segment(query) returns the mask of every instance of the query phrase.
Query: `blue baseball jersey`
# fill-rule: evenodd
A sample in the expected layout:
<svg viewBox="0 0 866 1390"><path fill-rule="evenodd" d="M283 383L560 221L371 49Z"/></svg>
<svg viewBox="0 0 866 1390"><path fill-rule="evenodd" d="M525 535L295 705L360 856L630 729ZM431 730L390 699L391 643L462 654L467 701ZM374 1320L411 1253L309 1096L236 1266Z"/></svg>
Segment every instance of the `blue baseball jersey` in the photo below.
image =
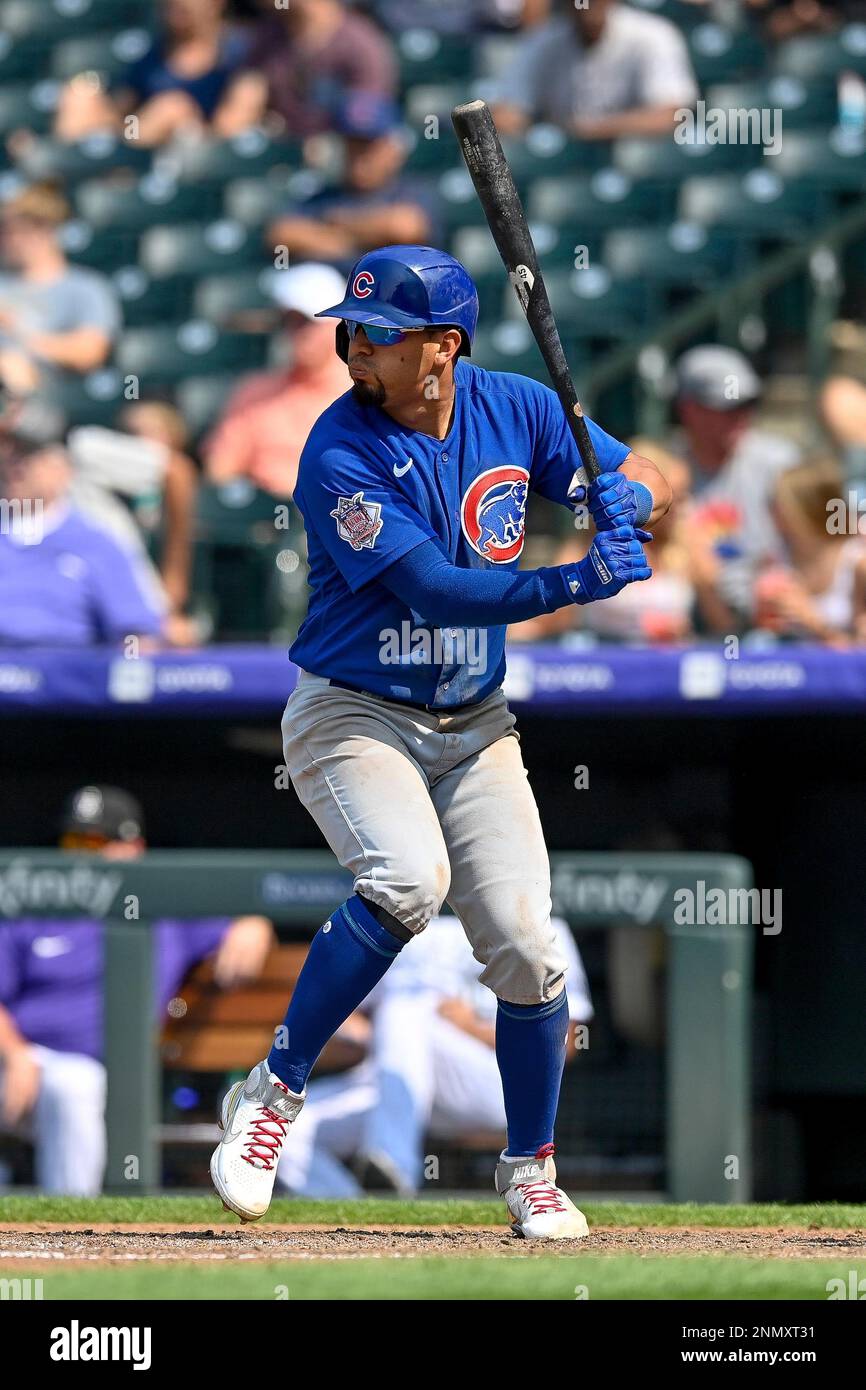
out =
<svg viewBox="0 0 866 1390"><path fill-rule="evenodd" d="M448 708L482 701L501 684L505 673L505 627L434 629L380 581L383 572L415 547L432 540L453 565L473 569L495 566L516 570L524 542L528 491L571 507L569 492L584 480L579 454L556 394L540 382L518 375L484 370L461 358L455 366L455 406L450 430L443 440L398 424L380 408L359 406L349 391L326 409L313 427L302 454L294 499L303 516L308 540L310 596L308 614L289 653L302 669L391 699ZM629 448L587 420L602 472L619 468Z"/></svg>

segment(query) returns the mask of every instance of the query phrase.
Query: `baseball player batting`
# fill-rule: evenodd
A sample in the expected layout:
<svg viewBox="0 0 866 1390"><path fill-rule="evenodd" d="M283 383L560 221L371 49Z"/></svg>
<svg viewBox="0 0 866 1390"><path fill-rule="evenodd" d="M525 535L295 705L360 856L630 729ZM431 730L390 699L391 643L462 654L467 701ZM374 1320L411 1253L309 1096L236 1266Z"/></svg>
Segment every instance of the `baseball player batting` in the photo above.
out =
<svg viewBox="0 0 866 1390"><path fill-rule="evenodd" d="M516 1234L540 1240L585 1236L586 1219L556 1184L553 1140L568 1021L564 963L552 928L549 863L536 804L523 765L515 721L503 694L506 626L565 606L602 601L652 574L643 551L648 525L670 506L670 489L655 467L587 420L601 474L589 484L562 406L551 388L520 375L482 370L469 361L478 317L478 294L466 269L449 254L425 246L395 245L368 252L352 268L344 300L319 315L337 319L336 346L354 384L318 418L303 451L295 500L304 517L309 549L309 611L289 655L301 670L283 719L285 759L295 788L342 866L353 873L354 891L317 932L270 1054L227 1093L222 1106L223 1137L211 1160L212 1179L225 1205L247 1222L262 1217L269 1207L280 1153L304 1101L308 1075L326 1042L447 902L460 920L497 1003L495 1045L507 1120L507 1144L494 1173ZM580 562L518 571L530 490L570 508L586 501L597 529L588 553Z"/></svg>

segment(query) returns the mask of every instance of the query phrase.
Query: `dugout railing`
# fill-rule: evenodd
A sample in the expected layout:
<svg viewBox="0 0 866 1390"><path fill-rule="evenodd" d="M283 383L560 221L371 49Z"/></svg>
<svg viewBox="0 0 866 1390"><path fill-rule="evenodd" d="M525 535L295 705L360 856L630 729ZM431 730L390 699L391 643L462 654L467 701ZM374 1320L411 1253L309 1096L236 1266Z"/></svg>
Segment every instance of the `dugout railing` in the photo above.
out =
<svg viewBox="0 0 866 1390"><path fill-rule="evenodd" d="M554 909L575 929L623 926L663 928L667 939L665 1195L672 1200L729 1203L750 1201L752 1184L750 1093L753 937L756 927L741 920L733 925L708 925L702 906L717 889L734 908L727 916L742 918L753 880L749 862L730 855L676 854L552 853ZM159 1108L159 1058L154 1010L151 922L161 919L265 914L278 924L309 926L327 916L351 891L351 881L326 851L153 851L130 863L52 851L0 850L0 922L26 918L100 919L106 923L105 1008L108 1158L106 1190L128 1194L154 1190L160 1183Z"/></svg>

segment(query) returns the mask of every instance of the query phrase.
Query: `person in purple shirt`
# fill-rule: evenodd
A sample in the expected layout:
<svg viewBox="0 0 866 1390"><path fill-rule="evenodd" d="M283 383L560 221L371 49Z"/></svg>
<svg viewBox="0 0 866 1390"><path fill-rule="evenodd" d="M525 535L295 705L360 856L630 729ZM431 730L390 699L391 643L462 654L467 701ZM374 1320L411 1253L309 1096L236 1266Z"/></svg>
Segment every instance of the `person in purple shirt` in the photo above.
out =
<svg viewBox="0 0 866 1390"><path fill-rule="evenodd" d="M102 923L93 921L34 919L0 923L0 1131L22 1134L34 1141L37 1185L46 1191L88 1195L100 1192L105 1164L105 1069L103 1063L103 988L104 932ZM216 982L225 989L258 976L274 939L272 925L262 917L155 922L155 990L160 1022L191 968L212 955ZM145 850L142 810L135 798L118 787L90 786L79 789L67 803L60 846L117 860L136 857Z"/></svg>
<svg viewBox="0 0 866 1390"><path fill-rule="evenodd" d="M20 432L4 435L0 446L0 646L80 646L116 643L129 636L156 638L163 632L166 603L137 563L135 556L122 548L111 535L85 518L69 500L71 469L66 452L60 444L42 444Z"/></svg>

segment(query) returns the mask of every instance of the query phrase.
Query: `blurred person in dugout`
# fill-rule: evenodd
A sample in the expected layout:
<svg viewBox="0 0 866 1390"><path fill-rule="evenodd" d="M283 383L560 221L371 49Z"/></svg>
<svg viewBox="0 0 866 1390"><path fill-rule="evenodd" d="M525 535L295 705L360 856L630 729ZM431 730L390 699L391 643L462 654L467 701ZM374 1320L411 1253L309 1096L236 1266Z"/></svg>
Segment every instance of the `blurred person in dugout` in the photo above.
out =
<svg viewBox="0 0 866 1390"><path fill-rule="evenodd" d="M497 125L502 135L518 135L532 123L553 123L580 140L614 140L623 137L670 137L678 109L692 107L699 94L684 38L669 20L615 0L595 0L577 7L572 0L554 0L551 19L522 35L516 43L513 60L496 83L490 99Z"/></svg>
<svg viewBox="0 0 866 1390"><path fill-rule="evenodd" d="M30 1140L34 1144L37 1186L47 1192L93 1196L101 1190L106 1158L105 1118L106 1074L103 1059L103 993L104 927L99 921L41 918L0 923L0 1131ZM203 959L213 956L216 984L226 990L258 977L274 940L271 923L260 917L155 922L155 982L159 1024L189 971ZM71 852L94 854L111 861L135 859L146 851L142 807L128 791L108 786L85 786L72 795L63 813L60 847Z"/></svg>
<svg viewBox="0 0 866 1390"><path fill-rule="evenodd" d="M782 473L803 461L800 443L758 422L761 380L743 353L722 346L702 345L686 351L676 363L676 405L681 427L673 432L668 446L688 461L694 500L689 513L689 533L694 545L710 550L716 565L717 581L711 630L730 633L749 627L753 617L755 580L760 569L785 556L785 541L778 527L772 506L775 487Z"/></svg>
<svg viewBox="0 0 866 1390"><path fill-rule="evenodd" d="M376 96L358 92L342 102L335 122L340 144L337 175L303 200L287 206L268 227L268 245L296 257L312 256L335 264L345 275L364 252L383 245L400 244L438 245L440 232L436 195L424 180L402 172L409 152L396 104Z"/></svg>
<svg viewBox="0 0 866 1390"><path fill-rule="evenodd" d="M333 323L314 316L344 294L345 281L332 266L308 262L272 273L272 294L281 312L286 365L257 374L242 382L229 400L223 415L202 445L202 454L207 481L218 485L243 477L262 490L286 499L293 495L300 456L310 430L322 411L351 386L344 363L335 355Z"/></svg>
<svg viewBox="0 0 866 1390"><path fill-rule="evenodd" d="M717 602L718 564L703 535L690 526L690 473L687 463L648 438L630 440L630 448L652 459L672 488L674 503L667 514L653 525L652 579L605 601L605 613L591 614L588 609L554 612L509 628L510 641L554 640L578 631L589 632L602 639L648 645L681 642L694 636L697 621L713 630L727 614ZM586 509L577 510L575 535L560 544L550 563L561 564L579 559L588 552L593 535Z"/></svg>
<svg viewBox="0 0 866 1390"><path fill-rule="evenodd" d="M166 602L153 570L142 563L143 543L129 547L99 520L82 511L73 494L73 465L48 412L32 400L8 408L0 422L0 497L5 501L8 523L0 533L0 644L15 646L82 646L119 643L131 637L153 642L165 635L168 615Z"/></svg>
<svg viewBox="0 0 866 1390"><path fill-rule="evenodd" d="M120 326L119 304L107 278L95 271L68 263L60 239L60 229L72 214L64 197L50 184L28 186L5 201L0 208L0 380L6 389L18 395L41 390L50 392L51 384L64 376L89 373L107 362Z"/></svg>
<svg viewBox="0 0 866 1390"><path fill-rule="evenodd" d="M252 35L226 23L226 0L160 0L159 13L160 25L141 55L106 87L92 72L81 73L64 86L59 99L54 134L60 140L74 142L100 131L127 134L146 147L158 147L178 135L211 135L227 137L238 132L237 113L228 95L232 80L244 64Z"/></svg>
<svg viewBox="0 0 866 1390"><path fill-rule="evenodd" d="M398 71L392 40L364 14L338 0L294 0L277 8L266 0L261 6L263 14L242 71L231 83L226 99L232 114L231 134L249 127L263 124L278 134L301 140L335 129L335 119L345 99L358 93L394 101L398 88Z"/></svg>
<svg viewBox="0 0 866 1390"><path fill-rule="evenodd" d="M301 1197L346 1197L358 1195L368 1186L413 1193L424 1184L424 1139L456 1139L481 1132L505 1137L505 1115L501 1082L494 1052L496 1000L479 981L479 966L457 917L436 917L395 963L337 1036L365 1051L364 1060L344 1073L311 1080L306 1105L292 1127L292 1144L285 1147L277 1172L277 1182ZM566 1058L570 1062L586 1043L580 1031L594 1016L586 976L572 933L563 918L550 919L568 966L569 1023Z"/></svg>
<svg viewBox="0 0 866 1390"><path fill-rule="evenodd" d="M754 627L786 638L817 641L839 647L866 640L866 537L858 532L859 517L851 517L844 493L843 471L832 457L819 457L783 473L776 484L772 505L774 519L785 544L785 559L768 565L756 577Z"/></svg>

